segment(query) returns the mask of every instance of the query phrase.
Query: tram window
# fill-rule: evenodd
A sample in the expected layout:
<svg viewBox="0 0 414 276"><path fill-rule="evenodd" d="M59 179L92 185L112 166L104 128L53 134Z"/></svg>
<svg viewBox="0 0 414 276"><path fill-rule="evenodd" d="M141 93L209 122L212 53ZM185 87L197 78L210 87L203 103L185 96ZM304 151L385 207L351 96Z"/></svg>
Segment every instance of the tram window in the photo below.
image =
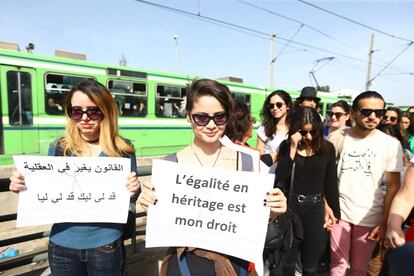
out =
<svg viewBox="0 0 414 276"><path fill-rule="evenodd" d="M250 111L251 109L250 95L246 94L234 93L232 93L234 99L239 102L246 104L249 109Z"/></svg>
<svg viewBox="0 0 414 276"><path fill-rule="evenodd" d="M9 117L9 124L14 126L29 125L33 123L32 96L31 79L31 75L25 72L9 71L7 74L7 85Z"/></svg>
<svg viewBox="0 0 414 276"><path fill-rule="evenodd" d="M186 88L176 86L158 85L157 87L156 104L155 113L157 117L176 118L184 118L186 115L185 107L186 105Z"/></svg>
<svg viewBox="0 0 414 276"><path fill-rule="evenodd" d="M47 74L45 80L45 110L47 114L52 115L63 115L64 111L63 107L64 103L64 93L71 91L72 87L77 85L81 82L88 79L88 77L84 77L65 75L51 74Z"/></svg>
<svg viewBox="0 0 414 276"><path fill-rule="evenodd" d="M115 100L119 109L120 115L123 117L145 117L147 114L147 93L146 84L129 81L109 80L108 84L108 88Z"/></svg>

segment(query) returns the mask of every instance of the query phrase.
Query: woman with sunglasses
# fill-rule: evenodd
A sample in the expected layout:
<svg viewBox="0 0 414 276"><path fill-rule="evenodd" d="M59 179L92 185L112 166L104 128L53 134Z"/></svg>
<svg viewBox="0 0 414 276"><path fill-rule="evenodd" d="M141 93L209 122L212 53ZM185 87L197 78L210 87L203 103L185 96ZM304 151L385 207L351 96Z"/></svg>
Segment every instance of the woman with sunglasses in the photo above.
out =
<svg viewBox="0 0 414 276"><path fill-rule="evenodd" d="M220 142L220 138L224 133L228 122L232 116L234 101L228 87L216 81L207 79L194 80L189 89L187 95L186 109L187 113L187 118L191 125L194 136L193 142L182 150L165 158L168 160L191 165L197 164L198 166L233 170L242 169L240 153L224 146ZM191 275L247 275L247 262L237 258L201 249L184 247L186 248L170 248L162 263L160 275L164 276L187 275L180 272L182 266L178 264L177 254L183 254ZM286 211L286 200L280 189L272 189L265 200L267 206L271 207L271 218L276 216ZM156 192L151 184L147 183L143 186L143 190L138 200L139 204L145 209L157 202Z"/></svg>
<svg viewBox="0 0 414 276"><path fill-rule="evenodd" d="M384 124L390 124L395 125L400 128L401 111L399 108L395 107L387 107L386 112L382 119L381 123Z"/></svg>
<svg viewBox="0 0 414 276"><path fill-rule="evenodd" d="M273 153L277 152L281 142L287 138L287 134L289 130L288 122L289 114L292 104L292 100L289 94L282 90L277 90L269 94L264 102L260 115L262 122L261 126L257 129L257 144L256 148L262 153Z"/></svg>
<svg viewBox="0 0 414 276"><path fill-rule="evenodd" d="M136 160L134 146L118 135L118 111L116 103L108 90L101 84L93 80L85 80L75 87L66 95L64 105L67 123L64 135L52 144L49 149L49 155L56 155L88 157L120 157L131 158L131 172L125 182L126 187L130 193L132 202L136 198L139 187L139 183L136 172ZM121 275L123 260L122 236L125 225L114 223L69 223L57 223L52 226L49 242L48 255L52 275ZM10 179L10 191L18 192L26 188L24 176L15 171Z"/></svg>
<svg viewBox="0 0 414 276"><path fill-rule="evenodd" d="M346 101L340 100L332 105L331 108L330 112L328 112L329 124L329 128L328 133L330 133L336 130L345 128L353 126L352 125L352 123L350 119L350 107Z"/></svg>
<svg viewBox="0 0 414 276"><path fill-rule="evenodd" d="M290 189L291 178L293 177L292 192L288 197L290 201L289 206L295 211L303 225L304 238L301 243L295 241L288 254L284 267L284 275L289 276L295 275L295 264L300 250L301 256L303 275L318 275L318 262L323 249L324 227L329 226L340 218L339 197L337 182L334 146L323 138L322 122L318 112L309 107L300 107L291 114L289 138L281 143L278 155L278 160L276 171L275 186L280 187L286 191ZM325 208L325 200L329 208Z"/></svg>

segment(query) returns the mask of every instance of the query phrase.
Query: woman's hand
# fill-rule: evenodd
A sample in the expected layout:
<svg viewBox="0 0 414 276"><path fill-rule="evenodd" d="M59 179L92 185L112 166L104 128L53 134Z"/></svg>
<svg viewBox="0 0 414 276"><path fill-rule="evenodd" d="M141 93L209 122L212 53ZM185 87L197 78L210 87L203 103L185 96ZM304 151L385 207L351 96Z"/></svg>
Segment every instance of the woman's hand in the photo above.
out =
<svg viewBox="0 0 414 276"><path fill-rule="evenodd" d="M269 192L264 201L264 205L270 207L271 209L270 217L273 218L282 214L286 212L287 208L287 202L286 198L283 193L279 188L274 188Z"/></svg>
<svg viewBox="0 0 414 276"><path fill-rule="evenodd" d="M151 183L147 183L142 186L142 191L139 196L138 199L138 204L147 212L149 204L150 205L154 205L157 203L157 199L155 193L155 189L152 185Z"/></svg>
<svg viewBox="0 0 414 276"><path fill-rule="evenodd" d="M10 181L9 190L16 193L27 189L27 187L25 184L24 176L22 175L17 171L13 171L11 178L10 176Z"/></svg>
<svg viewBox="0 0 414 276"><path fill-rule="evenodd" d="M302 138L302 136L299 132L295 132L297 133L292 134L290 138L290 153L289 155L292 160L294 160L297 151L298 145L299 145Z"/></svg>
<svg viewBox="0 0 414 276"><path fill-rule="evenodd" d="M136 172L131 172L128 176L128 177L126 185L131 197L135 195L138 191L140 186L140 183L137 176Z"/></svg>
<svg viewBox="0 0 414 276"><path fill-rule="evenodd" d="M327 231L331 231L335 223L338 223L338 219L335 216L332 210L329 206L325 200L325 220L324 227Z"/></svg>
<svg viewBox="0 0 414 276"><path fill-rule="evenodd" d="M386 245L392 248L395 248L401 246L405 244L405 237L404 233L400 227L395 227L395 228L388 226L386 235L385 239Z"/></svg>
<svg viewBox="0 0 414 276"><path fill-rule="evenodd" d="M291 146L294 146L296 149L298 146L298 145L302 139L302 136L299 131L298 131L293 134L292 134L290 138L291 142Z"/></svg>

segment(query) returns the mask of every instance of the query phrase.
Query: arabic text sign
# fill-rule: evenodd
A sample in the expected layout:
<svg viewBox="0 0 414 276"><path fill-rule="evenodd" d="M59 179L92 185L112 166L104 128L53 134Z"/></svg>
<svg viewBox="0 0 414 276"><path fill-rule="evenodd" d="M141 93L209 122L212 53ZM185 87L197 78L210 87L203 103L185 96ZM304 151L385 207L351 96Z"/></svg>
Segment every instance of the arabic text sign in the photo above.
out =
<svg viewBox="0 0 414 276"><path fill-rule="evenodd" d="M267 175L256 173L234 171L181 165L177 163L160 160L153 160L152 181L158 200L157 204L149 207L147 219L146 247L174 246L183 247L195 247L223 253L228 255L255 262L261 259L269 215L269 208L264 206L263 201L266 195L272 188L275 175Z"/></svg>
<svg viewBox="0 0 414 276"><path fill-rule="evenodd" d="M127 219L129 203L129 193L126 187L127 177L131 170L130 159L107 157L102 158L76 157L17 156L13 156L14 162L17 170L24 176L27 190L20 192L18 207L17 227L62 222L102 222L125 223Z"/></svg>

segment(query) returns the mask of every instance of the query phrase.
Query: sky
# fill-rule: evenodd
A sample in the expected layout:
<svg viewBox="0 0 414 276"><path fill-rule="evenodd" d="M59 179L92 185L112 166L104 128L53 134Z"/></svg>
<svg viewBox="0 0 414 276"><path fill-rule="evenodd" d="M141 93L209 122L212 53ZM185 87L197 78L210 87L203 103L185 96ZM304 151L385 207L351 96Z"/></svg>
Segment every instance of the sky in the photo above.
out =
<svg viewBox="0 0 414 276"><path fill-rule="evenodd" d="M408 47L409 42L414 40L414 1L403 0L391 1L356 0L342 1L308 1L312 4L375 29L369 29L296 0L274 1L240 0L147 0L152 3L174 8L176 11L147 4L139 0L1 0L0 25L0 40L18 43L22 50L30 42L35 44L35 53L50 56L58 49L86 54L88 61L117 65L124 55L129 67L184 74L199 77L217 78L230 76L242 78L245 83L266 87L270 86L271 42L271 33L276 35L274 42L273 87L286 90L300 90L303 86L316 85L308 72L315 70L314 75L320 86L329 85L332 92L347 89L365 91L368 66L368 53L372 34L374 34L371 75L374 79L370 88L382 94L386 101L399 105L414 105L414 45ZM389 67L385 66L396 57Z"/></svg>

